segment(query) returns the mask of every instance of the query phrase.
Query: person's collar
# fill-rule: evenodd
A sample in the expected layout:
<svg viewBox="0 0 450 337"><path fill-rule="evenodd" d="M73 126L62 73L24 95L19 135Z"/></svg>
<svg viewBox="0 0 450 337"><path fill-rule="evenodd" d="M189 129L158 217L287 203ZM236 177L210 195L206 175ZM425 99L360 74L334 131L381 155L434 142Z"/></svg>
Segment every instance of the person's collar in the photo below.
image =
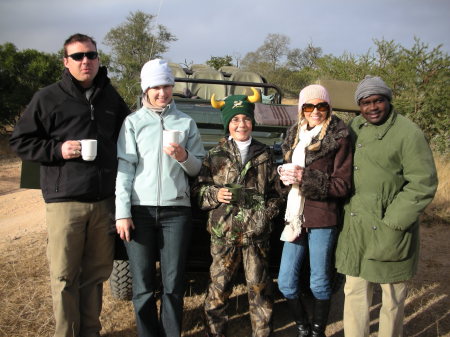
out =
<svg viewBox="0 0 450 337"><path fill-rule="evenodd" d="M69 69L65 68L65 72L69 77L71 81L78 90L82 93L84 93L89 90L95 87L95 78L91 86L87 87L82 86L80 82L70 73Z"/></svg>
<svg viewBox="0 0 450 337"><path fill-rule="evenodd" d="M377 129L378 135L378 139L382 139L395 122L395 121L397 117L397 113L392 105L391 106L390 111L388 117L384 122L383 124L379 125L372 124L367 121L362 115L358 116L360 119L357 125L360 129L364 127L373 127Z"/></svg>
<svg viewBox="0 0 450 337"><path fill-rule="evenodd" d="M238 147L241 148L247 147L251 144L252 140L252 139L251 135L250 138L248 140L244 141L239 141L232 138L231 135L229 136L228 137L229 140L234 140Z"/></svg>
<svg viewBox="0 0 450 337"><path fill-rule="evenodd" d="M152 105L147 99L147 95L144 95L142 99L142 104L147 108L159 114L162 114L167 111L170 107L173 101L173 99L164 107L163 108Z"/></svg>

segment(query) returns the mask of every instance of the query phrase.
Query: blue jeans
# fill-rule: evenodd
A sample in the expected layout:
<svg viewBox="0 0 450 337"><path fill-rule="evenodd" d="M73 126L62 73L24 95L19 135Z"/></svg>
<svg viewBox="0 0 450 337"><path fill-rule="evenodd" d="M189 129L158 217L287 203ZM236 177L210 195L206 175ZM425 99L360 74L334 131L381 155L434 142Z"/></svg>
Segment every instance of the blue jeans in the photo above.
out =
<svg viewBox="0 0 450 337"><path fill-rule="evenodd" d="M330 277L330 266L332 255L334 253L336 234L336 227L329 227L325 228L309 228L308 233L295 242L285 242L282 254L278 279L278 288L286 299L295 299L299 297L300 289L300 276L301 266L306 252L307 244L309 249L310 269L310 288L315 298L321 300L326 300L330 299L332 292Z"/></svg>
<svg viewBox="0 0 450 337"><path fill-rule="evenodd" d="M125 243L129 259L133 280L133 303L135 312L138 334L141 337L169 336L174 337L181 335L181 330L183 306L183 296L185 288L184 272L188 247L192 230L191 211L190 207L167 207L133 206L131 211L135 228L132 234L132 240ZM160 319L158 320L155 295L157 288L155 277L155 264L159 254L162 285Z"/></svg>

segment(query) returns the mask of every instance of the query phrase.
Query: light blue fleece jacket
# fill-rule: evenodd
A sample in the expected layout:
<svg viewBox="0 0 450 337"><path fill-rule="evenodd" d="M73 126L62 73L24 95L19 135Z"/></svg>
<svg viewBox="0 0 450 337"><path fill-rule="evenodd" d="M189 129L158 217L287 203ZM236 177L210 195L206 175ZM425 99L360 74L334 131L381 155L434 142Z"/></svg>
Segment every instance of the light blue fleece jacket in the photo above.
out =
<svg viewBox="0 0 450 337"><path fill-rule="evenodd" d="M162 113L158 113L144 106L127 117L122 126L117 144L118 162L118 171L116 183L116 219L131 218L131 205L160 206L190 206L190 188L188 180L188 176L194 177L198 174L205 154L199 131L195 122L191 117L177 109L173 100ZM163 129L181 130L180 145L184 147L188 153L188 159L184 162L179 162L163 152L162 145L162 135Z"/></svg>

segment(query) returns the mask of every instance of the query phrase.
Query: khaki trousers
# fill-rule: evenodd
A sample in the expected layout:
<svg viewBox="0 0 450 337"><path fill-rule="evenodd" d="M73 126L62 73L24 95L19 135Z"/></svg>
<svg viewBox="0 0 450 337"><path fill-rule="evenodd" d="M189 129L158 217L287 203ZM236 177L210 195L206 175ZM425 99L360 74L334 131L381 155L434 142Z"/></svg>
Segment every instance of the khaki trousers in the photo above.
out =
<svg viewBox="0 0 450 337"><path fill-rule="evenodd" d="M375 284L358 277L346 276L346 282L344 288L345 297L344 310L344 331L346 337L365 337L369 336L369 328L370 322L369 311L372 301L374 285ZM403 333L404 305L407 293L406 284L403 282L399 283L394 283L380 284L382 291L382 304L380 312L378 337L401 337Z"/></svg>
<svg viewBox="0 0 450 337"><path fill-rule="evenodd" d="M68 202L50 203L46 204L46 211L48 234L47 256L49 261L53 307L56 324L54 337L89 337L100 336L101 325L99 318L101 312L103 283L110 275L112 268L114 245L114 238L111 233L113 223L112 214L113 198L103 201L90 203Z"/></svg>

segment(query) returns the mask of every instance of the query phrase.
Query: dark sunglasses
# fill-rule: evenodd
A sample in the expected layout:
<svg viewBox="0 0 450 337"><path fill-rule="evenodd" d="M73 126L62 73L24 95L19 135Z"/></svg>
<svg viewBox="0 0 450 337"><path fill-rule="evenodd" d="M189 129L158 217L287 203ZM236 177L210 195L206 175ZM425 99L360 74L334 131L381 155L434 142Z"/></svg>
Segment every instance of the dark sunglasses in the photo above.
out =
<svg viewBox="0 0 450 337"><path fill-rule="evenodd" d="M323 112L328 112L330 109L330 107L328 103L326 102L322 102L317 104L306 103L302 105L302 111L305 112L313 112L316 107L318 111Z"/></svg>
<svg viewBox="0 0 450 337"><path fill-rule="evenodd" d="M98 55L98 52L94 51L89 51L91 52L84 52L74 53L70 55L67 56L70 57L74 60L76 61L80 61L84 59L84 57L86 57L90 60L92 60L97 59Z"/></svg>

